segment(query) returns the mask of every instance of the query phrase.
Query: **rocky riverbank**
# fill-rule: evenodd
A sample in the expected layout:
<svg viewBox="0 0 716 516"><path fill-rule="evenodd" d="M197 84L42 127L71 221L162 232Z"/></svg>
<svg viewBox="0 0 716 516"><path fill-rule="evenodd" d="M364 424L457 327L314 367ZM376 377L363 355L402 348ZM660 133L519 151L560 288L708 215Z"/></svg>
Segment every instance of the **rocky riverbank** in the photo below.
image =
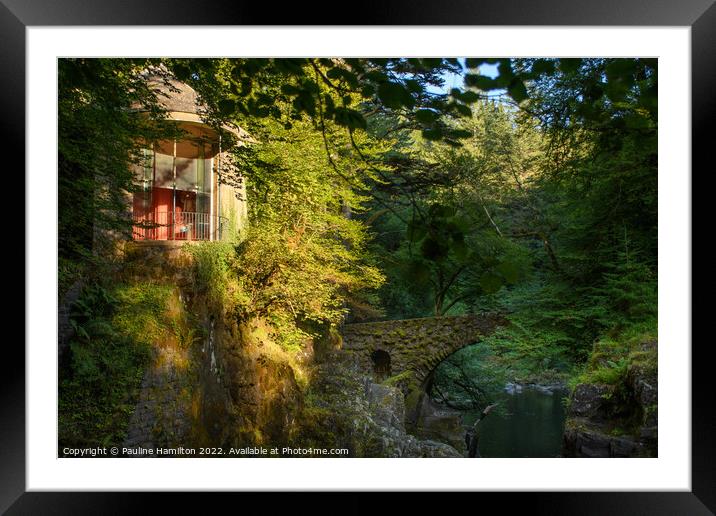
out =
<svg viewBox="0 0 716 516"><path fill-rule="evenodd" d="M306 419L302 422L300 440L305 443L333 441L336 447L347 447L353 457L463 457L462 453L450 445L428 437L416 437L406 430L406 401L403 391L389 382L376 383L364 374L355 357L336 350L322 360L312 376L311 386L306 394L307 406L303 409Z"/></svg>
<svg viewBox="0 0 716 516"><path fill-rule="evenodd" d="M616 382L587 382L576 385L569 399L567 420L565 426L563 453L569 457L657 457L657 405L658 391L656 362L657 340L641 342L621 363L610 362L612 369L623 369L614 374Z"/></svg>

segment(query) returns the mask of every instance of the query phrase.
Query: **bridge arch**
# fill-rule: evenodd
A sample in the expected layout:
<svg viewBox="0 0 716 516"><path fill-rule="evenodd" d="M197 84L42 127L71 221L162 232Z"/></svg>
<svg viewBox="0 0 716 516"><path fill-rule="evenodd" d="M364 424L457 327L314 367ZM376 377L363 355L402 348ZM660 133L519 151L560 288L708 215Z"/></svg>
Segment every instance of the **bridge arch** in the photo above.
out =
<svg viewBox="0 0 716 516"><path fill-rule="evenodd" d="M356 355L359 362L366 372L373 371L376 381L383 381L386 363L390 364L390 375L397 375L411 370L416 380L424 387L436 367L451 354L464 347L475 343L491 333L505 321L499 314L486 313L457 316L434 317L350 324L344 325L342 330L343 342L343 349ZM382 360L379 375L376 363L376 356Z"/></svg>

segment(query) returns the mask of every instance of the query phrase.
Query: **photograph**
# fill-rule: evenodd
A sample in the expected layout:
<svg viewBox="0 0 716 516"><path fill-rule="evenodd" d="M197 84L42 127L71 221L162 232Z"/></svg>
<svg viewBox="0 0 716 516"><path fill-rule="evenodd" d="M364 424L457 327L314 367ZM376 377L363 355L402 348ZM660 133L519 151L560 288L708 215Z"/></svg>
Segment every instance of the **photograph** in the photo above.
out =
<svg viewBox="0 0 716 516"><path fill-rule="evenodd" d="M44 150L57 156L57 455L61 459L117 458L387 458L658 458L659 62L654 55L521 57L57 57L57 147Z"/></svg>

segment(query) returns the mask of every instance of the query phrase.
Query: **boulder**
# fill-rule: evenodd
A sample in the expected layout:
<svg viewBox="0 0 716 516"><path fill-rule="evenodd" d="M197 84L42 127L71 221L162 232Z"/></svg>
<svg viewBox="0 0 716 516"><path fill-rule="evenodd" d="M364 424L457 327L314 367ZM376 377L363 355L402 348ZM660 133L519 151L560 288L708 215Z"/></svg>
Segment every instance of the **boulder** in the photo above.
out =
<svg viewBox="0 0 716 516"><path fill-rule="evenodd" d="M608 419L609 413L610 398L614 391L614 387L609 385L591 384L582 384L577 385L571 397L569 411L572 416L601 420Z"/></svg>

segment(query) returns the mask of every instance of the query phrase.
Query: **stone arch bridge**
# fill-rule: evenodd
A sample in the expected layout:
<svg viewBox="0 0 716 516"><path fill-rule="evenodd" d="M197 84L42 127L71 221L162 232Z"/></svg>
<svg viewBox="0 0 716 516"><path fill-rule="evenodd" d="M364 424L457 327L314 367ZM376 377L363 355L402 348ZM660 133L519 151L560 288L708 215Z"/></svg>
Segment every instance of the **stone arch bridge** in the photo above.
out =
<svg viewBox="0 0 716 516"><path fill-rule="evenodd" d="M493 332L496 328L504 323L504 319L498 314L470 314L472 315L435 317L348 324L344 325L341 332L343 339L343 349L357 355L359 362L365 369L374 371L378 380L412 370L417 381L421 383L425 382L440 362L456 351L468 345L473 344Z"/></svg>

